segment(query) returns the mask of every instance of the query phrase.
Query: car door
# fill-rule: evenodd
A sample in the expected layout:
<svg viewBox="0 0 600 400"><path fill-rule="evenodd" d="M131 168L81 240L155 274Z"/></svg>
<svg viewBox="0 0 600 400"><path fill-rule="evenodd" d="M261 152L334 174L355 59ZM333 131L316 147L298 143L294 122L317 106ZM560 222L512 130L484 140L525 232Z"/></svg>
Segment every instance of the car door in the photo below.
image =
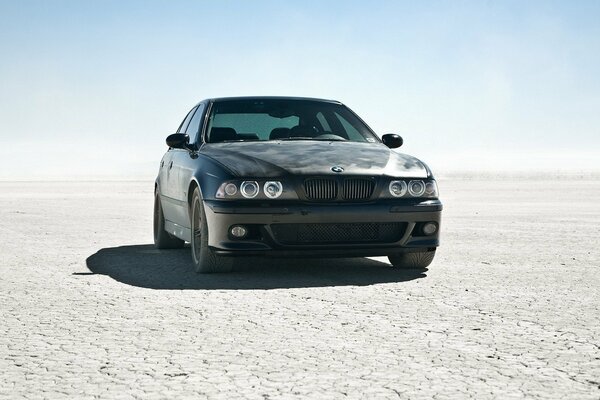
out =
<svg viewBox="0 0 600 400"><path fill-rule="evenodd" d="M173 149L172 164L170 175L168 179L169 192L174 200L175 207L172 221L180 227L185 228L189 228L188 189L190 183L191 175L194 170L195 160L193 152L187 149ZM190 144L194 144L198 133L202 124L205 105L200 103L197 108L187 127L185 132L190 138Z"/></svg>
<svg viewBox="0 0 600 400"><path fill-rule="evenodd" d="M161 161L159 175L159 191L161 195L161 201L164 217L167 225L174 223L177 219L178 208L177 203L177 197L175 192L176 184L175 180L176 176L176 170L174 170L174 157L179 150L170 148L165 154ZM197 107L194 107L187 115L179 127L176 133L185 133L188 126L195 113Z"/></svg>

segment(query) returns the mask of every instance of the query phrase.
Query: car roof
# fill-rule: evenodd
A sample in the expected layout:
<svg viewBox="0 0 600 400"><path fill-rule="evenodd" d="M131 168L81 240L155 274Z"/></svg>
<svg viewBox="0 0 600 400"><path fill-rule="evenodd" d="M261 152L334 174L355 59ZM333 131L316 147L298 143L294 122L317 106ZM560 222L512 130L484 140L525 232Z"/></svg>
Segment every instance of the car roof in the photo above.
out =
<svg viewBox="0 0 600 400"><path fill-rule="evenodd" d="M341 104L341 102L335 100L316 98L304 97L282 96L241 96L237 97L226 97L212 98L206 99L201 102L224 102L228 101L249 100L277 100L310 101L325 102L330 103Z"/></svg>

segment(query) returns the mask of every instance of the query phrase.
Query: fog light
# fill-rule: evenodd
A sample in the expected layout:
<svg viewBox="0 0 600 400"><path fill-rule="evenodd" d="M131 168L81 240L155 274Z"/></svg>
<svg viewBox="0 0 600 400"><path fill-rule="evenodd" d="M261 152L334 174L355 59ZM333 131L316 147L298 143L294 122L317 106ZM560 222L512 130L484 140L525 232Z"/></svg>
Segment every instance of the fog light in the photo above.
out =
<svg viewBox="0 0 600 400"><path fill-rule="evenodd" d="M436 223L434 222L426 222L422 227L423 234L427 235L431 235L435 233L436 232L438 228Z"/></svg>
<svg viewBox="0 0 600 400"><path fill-rule="evenodd" d="M245 227L240 225L235 225L237 226L232 226L230 229L230 234L234 237L239 239L243 238L247 235L248 231Z"/></svg>

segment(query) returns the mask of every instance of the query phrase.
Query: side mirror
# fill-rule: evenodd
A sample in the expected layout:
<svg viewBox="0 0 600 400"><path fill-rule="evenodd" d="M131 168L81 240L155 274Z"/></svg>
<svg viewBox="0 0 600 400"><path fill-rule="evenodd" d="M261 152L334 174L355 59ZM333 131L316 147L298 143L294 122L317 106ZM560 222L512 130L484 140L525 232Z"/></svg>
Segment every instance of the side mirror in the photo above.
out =
<svg viewBox="0 0 600 400"><path fill-rule="evenodd" d="M186 147L189 142L189 137L187 134L181 133L170 134L166 139L166 144L171 148L186 148Z"/></svg>
<svg viewBox="0 0 600 400"><path fill-rule="evenodd" d="M382 141L387 147L392 148L397 148L403 145L403 141L402 137L396 134L386 134L382 136Z"/></svg>

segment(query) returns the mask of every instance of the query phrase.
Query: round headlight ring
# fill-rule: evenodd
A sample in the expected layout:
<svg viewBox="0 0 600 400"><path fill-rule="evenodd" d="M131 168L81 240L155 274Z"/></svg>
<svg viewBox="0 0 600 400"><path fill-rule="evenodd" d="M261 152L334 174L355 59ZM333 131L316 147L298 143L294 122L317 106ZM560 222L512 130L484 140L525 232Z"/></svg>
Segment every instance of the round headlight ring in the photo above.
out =
<svg viewBox="0 0 600 400"><path fill-rule="evenodd" d="M274 199L280 197L283 191L283 187L281 182L277 181L267 181L264 185L263 190L264 194L269 198Z"/></svg>
<svg viewBox="0 0 600 400"><path fill-rule="evenodd" d="M425 191L425 184L423 181L419 180L413 180L408 183L408 191L412 197L419 197L423 195Z"/></svg>
<svg viewBox="0 0 600 400"><path fill-rule="evenodd" d="M240 191L243 197L248 198L254 198L258 195L259 191L259 186L257 182L255 181L243 181L240 187Z"/></svg>
<svg viewBox="0 0 600 400"><path fill-rule="evenodd" d="M225 185L224 191L226 195L230 196L234 196L237 192L237 186L233 183L229 183Z"/></svg>
<svg viewBox="0 0 600 400"><path fill-rule="evenodd" d="M405 181L397 180L393 181L391 181L388 188L389 188L389 192L392 196L397 197L401 197L405 195L407 191L407 185Z"/></svg>

